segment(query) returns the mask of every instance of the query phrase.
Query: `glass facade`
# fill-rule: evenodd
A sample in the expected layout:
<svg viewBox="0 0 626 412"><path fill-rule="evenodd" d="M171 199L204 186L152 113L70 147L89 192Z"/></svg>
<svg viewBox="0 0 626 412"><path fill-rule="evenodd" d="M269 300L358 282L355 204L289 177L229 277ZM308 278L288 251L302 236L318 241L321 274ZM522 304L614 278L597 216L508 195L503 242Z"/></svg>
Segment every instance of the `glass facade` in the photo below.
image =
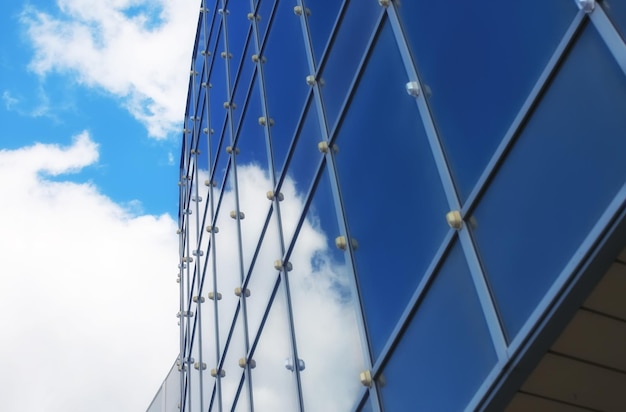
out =
<svg viewBox="0 0 626 412"><path fill-rule="evenodd" d="M529 348L528 339L573 281L606 232L619 221L626 199L626 47L623 34L624 10L619 1L562 0L514 2L331 0L202 0L191 67L180 163L180 201L179 222L180 352L174 369L148 411L329 411L488 410L488 399L508 378L506 373ZM172 403L172 376L176 376L176 404Z"/></svg>

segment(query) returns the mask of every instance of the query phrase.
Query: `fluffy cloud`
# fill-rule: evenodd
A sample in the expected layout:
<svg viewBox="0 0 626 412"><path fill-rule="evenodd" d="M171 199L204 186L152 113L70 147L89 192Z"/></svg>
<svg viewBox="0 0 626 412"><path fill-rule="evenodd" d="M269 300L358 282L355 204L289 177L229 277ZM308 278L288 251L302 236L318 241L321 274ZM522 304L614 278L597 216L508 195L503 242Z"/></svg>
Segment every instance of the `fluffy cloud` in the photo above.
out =
<svg viewBox="0 0 626 412"><path fill-rule="evenodd" d="M112 201L91 184L70 182L62 178L67 173L76 173L98 161L98 148L86 131L76 136L69 147L38 144L16 150L0 150L0 226L3 230L0 265L0 328L3 338L0 347L0 386L2 390L2 410L9 412L52 411L135 411L145 409L165 374L164 365L177 349L175 313L177 309L175 279L177 255L176 225L169 216L137 215Z"/></svg>
<svg viewBox="0 0 626 412"><path fill-rule="evenodd" d="M150 135L160 139L178 127L184 113L188 72L183 69L189 65L199 7L198 0L169 1L165 0L120 0L97 2L86 0L57 0L58 11L53 14L30 7L25 8L21 18L35 52L30 64L30 69L41 75L56 71L70 74L86 86L99 88L121 99L123 106L138 120L146 126Z"/></svg>

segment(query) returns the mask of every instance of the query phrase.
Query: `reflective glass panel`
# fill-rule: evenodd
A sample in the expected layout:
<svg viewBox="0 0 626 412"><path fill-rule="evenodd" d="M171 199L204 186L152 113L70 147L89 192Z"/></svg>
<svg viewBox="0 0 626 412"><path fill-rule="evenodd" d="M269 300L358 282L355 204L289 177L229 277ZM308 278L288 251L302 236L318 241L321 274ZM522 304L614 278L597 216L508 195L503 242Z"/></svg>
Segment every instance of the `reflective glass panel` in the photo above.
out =
<svg viewBox="0 0 626 412"><path fill-rule="evenodd" d="M279 288L253 356L256 366L252 371L253 395L255 410L262 411L299 411L296 383L294 373L286 367L293 364L287 313L283 286L279 284Z"/></svg>
<svg viewBox="0 0 626 412"><path fill-rule="evenodd" d="M280 191L283 195L285 200L280 205L283 230L286 243L290 243L304 207L304 202L320 164L323 155L318 148L318 144L321 140L320 124L315 104L310 104L304 123L301 127L293 153L288 167L287 174L283 181Z"/></svg>
<svg viewBox="0 0 626 412"><path fill-rule="evenodd" d="M219 135L214 134L211 139L214 144L216 148L217 163L214 167L212 183L211 183L214 187L214 193L218 195L225 185L226 173L228 170L228 165L230 160L230 156L226 152L226 148L229 144L229 136L222 136L225 140L220 147L218 146L219 140Z"/></svg>
<svg viewBox="0 0 626 412"><path fill-rule="evenodd" d="M241 12L235 6L232 13L229 12L226 18L228 34L228 51L230 54L229 60L230 72L230 82L231 88L234 84L235 78L243 58L244 58L244 48L250 27L250 23L247 19L247 14ZM220 45L221 50L226 50L226 45L224 44Z"/></svg>
<svg viewBox="0 0 626 412"><path fill-rule="evenodd" d="M247 103L247 97L250 92L251 94L250 88L254 67L254 63L250 57L254 54L254 45L252 41L247 46L244 60L242 61L242 65L238 74L237 84L234 92L234 96L233 100L238 108L233 111L234 119L234 127L240 127L241 114L244 112L244 107ZM254 91L258 94L258 90Z"/></svg>
<svg viewBox="0 0 626 412"><path fill-rule="evenodd" d="M338 254L334 239L338 232L334 203L327 198L332 197L325 172L318 187L289 259L292 269L288 276L289 285L292 301L297 344L299 357L304 360L306 368L301 372L301 383L305 409L313 411L349 411L357 402L357 396L362 386L356 378L364 368L364 358L355 309L358 305L357 297L353 291L353 272L345 262L343 254Z"/></svg>
<svg viewBox="0 0 626 412"><path fill-rule="evenodd" d="M202 101L200 117L201 119L198 133L200 133L199 137L200 141L199 150L201 151L200 162L200 169L204 171L211 171L210 167L215 163L219 138L219 134L215 134L213 127L215 122L211 117L213 113L210 109L210 104L213 103L209 97L212 92L208 86L210 82L207 79L207 77L203 77L200 86L201 87ZM209 58L207 62L207 67L210 67L211 59Z"/></svg>
<svg viewBox="0 0 626 412"><path fill-rule="evenodd" d="M211 10L210 15L210 22L207 27L209 28L211 32L208 45L207 50L211 53L219 52L215 49L222 29L221 24L222 20L220 15L216 12L220 7L216 4L212 4L208 6ZM219 1L213 3L219 3Z"/></svg>
<svg viewBox="0 0 626 412"><path fill-rule="evenodd" d="M267 29L270 18L271 13L273 9L275 1L273 0L261 0L260 4L257 8L257 17L259 36L259 44L261 44L266 34Z"/></svg>
<svg viewBox="0 0 626 412"><path fill-rule="evenodd" d="M280 245L279 231L275 215L273 214L269 222L253 267L247 286L251 293L250 297L247 299L248 323L248 327L252 337L256 335L278 277L278 272L274 267L274 262L282 256ZM256 242L260 241L257 237Z"/></svg>
<svg viewBox="0 0 626 412"><path fill-rule="evenodd" d="M194 223L198 218L201 240L198 246L193 246L191 249L198 249L202 252L202 256L195 256L194 260L196 284L192 293L192 309L196 314L194 325L194 332L193 357L196 362L200 362L210 365L216 365L215 340L215 309L211 300L205 298L213 288L213 280L212 261L208 246L208 236L203 236L201 229L205 200L197 203L201 212L193 219ZM202 380L200 387L202 388L202 403L204 407L208 406L211 392L214 381L210 374L208 369L192 368L191 372L198 375L198 380ZM191 238L193 245L198 245L196 230L194 226ZM198 186L199 196L204 196L205 186ZM196 198L194 181L192 198Z"/></svg>
<svg viewBox="0 0 626 412"><path fill-rule="evenodd" d="M239 359L245 358L246 353L244 332L242 318L242 312L240 309L239 314L232 331L232 335L223 361L222 368L225 374L221 381L223 409L229 411L233 407L234 401L242 376L243 370L239 365ZM223 319L226 321L229 319Z"/></svg>
<svg viewBox="0 0 626 412"><path fill-rule="evenodd" d="M626 179L626 163L623 156L626 151L624 132L626 128L626 79L593 27L588 26L575 44L478 206L472 218L476 242L507 331L512 340L555 280Z"/></svg>
<svg viewBox="0 0 626 412"><path fill-rule="evenodd" d="M604 0L601 5L616 26L621 35L623 39L626 39L626 3L622 0Z"/></svg>
<svg viewBox="0 0 626 412"><path fill-rule="evenodd" d="M206 363L207 369L202 371L204 395L205 406L209 404L215 380L210 374L210 370L218 364L218 358L216 352L216 334L215 313L215 301L208 298L209 292L215 292L213 288L213 282L212 257L209 250L209 258L206 262L206 272L203 287L204 293L201 295L206 299L202 306L201 326L202 338L202 362ZM210 237L206 233L205 238Z"/></svg>
<svg viewBox="0 0 626 412"><path fill-rule="evenodd" d="M236 156L239 206L245 217L241 223L244 270L247 271L258 242L264 222L272 202L267 197L267 192L271 190L273 186L268 165L268 154L264 128L258 124L258 119L262 112L259 90L255 83L248 100L248 104L236 145L240 152Z"/></svg>
<svg viewBox="0 0 626 412"><path fill-rule="evenodd" d="M201 117L204 111L205 97L206 88L201 85L205 81L203 76L198 75L195 87L197 95L197 101L195 110L196 122L196 126L199 127L200 125ZM198 131L202 131L199 128Z"/></svg>
<svg viewBox="0 0 626 412"><path fill-rule="evenodd" d="M192 105L189 109L189 116L195 116L200 114L199 107L201 100L200 94L201 84L203 76L203 72L205 64L205 58L199 54L195 57L193 64L193 69L194 73L191 77L192 84L190 86L190 90L193 91L194 95L192 102L191 101Z"/></svg>
<svg viewBox="0 0 626 412"><path fill-rule="evenodd" d="M212 155L214 160L214 153L210 152L209 141L209 134L204 132L204 128L208 130L208 121L206 101L206 95L203 89L202 98L202 105L200 113L201 121L199 124L198 147L197 147L200 153L197 157L197 161L199 172L203 174L200 184L202 184L208 177L207 173L209 172L209 160Z"/></svg>
<svg viewBox="0 0 626 412"><path fill-rule="evenodd" d="M277 168L283 164L287 150L293 137L297 123L305 103L305 99L310 88L306 82L306 78L309 73L301 27L298 18L293 11L293 3L281 2L278 6L272 27L263 54L267 61L263 66L264 78L269 116L272 120L271 135L274 163Z"/></svg>
<svg viewBox="0 0 626 412"><path fill-rule="evenodd" d="M346 13L324 65L321 75L320 84L323 84L322 92L324 99L327 120L330 128L334 127L341 107L347 96L348 90L353 80L360 62L366 50L366 47L374 32L376 23L384 9L376 2L370 1L351 1L347 7Z"/></svg>
<svg viewBox="0 0 626 412"><path fill-rule="evenodd" d="M208 85L210 88L209 94L210 98L210 118L211 128L216 136L219 137L222 132L227 111L224 108L224 102L228 100L226 76L225 73L225 62L218 56L213 55L211 58L212 62L212 67L210 75L210 80ZM215 140L216 145L219 140Z"/></svg>
<svg viewBox="0 0 626 412"><path fill-rule="evenodd" d="M423 82L427 90L426 94L462 199L468 195L512 122L578 10L573 1L563 0L496 1L484 4L463 0L430 1L415 0L399 2L398 10Z"/></svg>
<svg viewBox="0 0 626 412"><path fill-rule="evenodd" d="M203 402L200 395L200 382L199 375L198 371L194 369L194 363L188 363L186 367L188 371L185 375L186 379L186 406L185 410L200 410Z"/></svg>
<svg viewBox="0 0 626 412"><path fill-rule="evenodd" d="M308 0L304 3L307 10L306 14L315 58L316 62L319 64L322 54L328 42L331 31L338 16L338 13L343 2L342 0Z"/></svg>
<svg viewBox="0 0 626 412"><path fill-rule="evenodd" d="M238 222L236 218L235 193L230 182L223 192L216 226L219 232L215 234L216 241L214 246L217 254L216 267L218 290L223 295L219 303L220 337L220 347L223 351L228 331L233 320L236 307L239 301L239 297L235 295L235 289L242 287L242 269L240 265ZM231 213L235 218L231 218ZM242 219L241 223L246 222Z"/></svg>
<svg viewBox="0 0 626 412"><path fill-rule="evenodd" d="M219 409L218 405L218 401L216 391L216 385L214 385L212 389L211 398L209 411L211 412L218 411Z"/></svg>
<svg viewBox="0 0 626 412"><path fill-rule="evenodd" d="M246 412L250 411L250 405L248 393L248 384L244 376L243 381L240 383L241 387L238 398L237 399L237 403L234 409L235 412Z"/></svg>
<svg viewBox="0 0 626 412"><path fill-rule="evenodd" d="M184 120L182 133L182 151L183 161L180 166L181 167L180 174L181 177L186 176L188 172L189 164L189 152L191 148L192 140L192 134L185 131L186 130L193 130L193 124L190 120L188 115ZM193 108L192 103L193 99L194 99L193 95L190 91L187 97L186 104L188 109L190 110Z"/></svg>
<svg viewBox="0 0 626 412"><path fill-rule="evenodd" d="M191 393L192 405L200 409L204 410L210 401L210 392L212 388L214 380L207 371L195 368L195 362L207 362L205 358L200 356L200 330L196 328L194 335L194 343L192 353L193 362L189 364L189 375L192 383L191 387L192 389ZM205 335L202 337L205 338L209 336Z"/></svg>
<svg viewBox="0 0 626 412"><path fill-rule="evenodd" d="M445 220L447 204L441 183L414 99L406 93L404 86L405 70L389 24L385 23L344 120L338 132L336 143L338 150L335 156L346 214L351 234L358 244L355 256L362 294L374 352L377 357L448 230Z"/></svg>
<svg viewBox="0 0 626 412"><path fill-rule="evenodd" d="M497 360L485 319L460 245L456 244L452 248L408 326L377 382L381 390L385 412L406 411L410 404L410 410L437 411L459 411L463 410L494 365Z"/></svg>
<svg viewBox="0 0 626 412"><path fill-rule="evenodd" d="M196 35L197 37L197 45L196 52L193 57L193 69L197 72L197 76L198 82L204 74L203 72L205 67L205 56L202 52L205 48L207 44L206 39L206 35L204 27L200 26ZM206 20L202 17L199 18L203 22Z"/></svg>

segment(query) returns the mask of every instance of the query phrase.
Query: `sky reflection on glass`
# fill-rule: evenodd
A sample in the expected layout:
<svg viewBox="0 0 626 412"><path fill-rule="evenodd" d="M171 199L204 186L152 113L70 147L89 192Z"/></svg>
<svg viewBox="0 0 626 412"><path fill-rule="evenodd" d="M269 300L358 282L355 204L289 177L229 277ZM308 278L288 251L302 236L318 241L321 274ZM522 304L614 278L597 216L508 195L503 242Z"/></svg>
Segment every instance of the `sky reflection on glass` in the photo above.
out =
<svg viewBox="0 0 626 412"><path fill-rule="evenodd" d="M390 26L385 24L379 36L354 98L338 132L336 143L339 151L335 154L343 199L351 235L358 243L355 258L374 354L378 355L395 325L394 320L400 316L449 228L445 222L446 201L414 99L406 93L404 86L407 76Z"/></svg>
<svg viewBox="0 0 626 412"><path fill-rule="evenodd" d="M499 172L474 213L474 234L509 337L513 338L564 267L598 218L623 184L626 177L626 163L623 158L626 148L623 132L626 128L625 109L626 79L593 27L586 27L561 68L551 87L542 99Z"/></svg>
<svg viewBox="0 0 626 412"><path fill-rule="evenodd" d="M475 2L461 0L429 1L402 1L398 9L421 76L440 136L443 142L461 198L466 198L500 142L578 10L574 2L567 0L542 1L490 2L488 7L477 6Z"/></svg>

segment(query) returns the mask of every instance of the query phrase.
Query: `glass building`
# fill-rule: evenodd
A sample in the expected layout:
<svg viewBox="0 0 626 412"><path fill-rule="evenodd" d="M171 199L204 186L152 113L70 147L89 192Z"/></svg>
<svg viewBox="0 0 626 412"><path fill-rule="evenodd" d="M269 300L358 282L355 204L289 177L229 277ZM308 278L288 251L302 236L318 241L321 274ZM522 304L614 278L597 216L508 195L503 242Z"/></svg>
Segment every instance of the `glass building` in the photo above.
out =
<svg viewBox="0 0 626 412"><path fill-rule="evenodd" d="M619 0L438 1L416 0L202 0L191 66L180 163L180 207L179 218L180 354L148 411L457 411L468 410L626 411L626 208L626 2Z"/></svg>

